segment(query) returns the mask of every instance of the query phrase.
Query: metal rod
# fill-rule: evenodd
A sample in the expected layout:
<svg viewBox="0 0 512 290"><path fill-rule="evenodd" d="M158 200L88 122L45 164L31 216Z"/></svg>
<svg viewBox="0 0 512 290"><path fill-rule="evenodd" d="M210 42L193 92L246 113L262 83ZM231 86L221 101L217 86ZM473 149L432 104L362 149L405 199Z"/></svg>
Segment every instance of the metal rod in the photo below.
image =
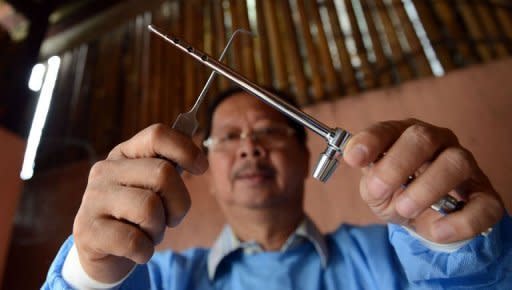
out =
<svg viewBox="0 0 512 290"><path fill-rule="evenodd" d="M227 66L219 62L212 57L201 51L193 47L186 42L175 37L168 37L157 30L149 24L148 29L164 39L168 42L196 59L213 70L234 82L243 89L258 97L268 104L280 111L292 119L300 123L314 132L328 140L330 140L335 131L331 128L307 114L292 106L270 92L250 81Z"/></svg>
<svg viewBox="0 0 512 290"><path fill-rule="evenodd" d="M212 83L215 78L215 76L216 72L214 70L210 75L207 81L200 94L191 110L192 111L197 111L201 103ZM244 29L238 29L233 32L233 33L229 39L219 58L219 62L223 60L224 57L236 36L237 34L242 33L253 34L249 31ZM150 24L149 29L153 28Z"/></svg>

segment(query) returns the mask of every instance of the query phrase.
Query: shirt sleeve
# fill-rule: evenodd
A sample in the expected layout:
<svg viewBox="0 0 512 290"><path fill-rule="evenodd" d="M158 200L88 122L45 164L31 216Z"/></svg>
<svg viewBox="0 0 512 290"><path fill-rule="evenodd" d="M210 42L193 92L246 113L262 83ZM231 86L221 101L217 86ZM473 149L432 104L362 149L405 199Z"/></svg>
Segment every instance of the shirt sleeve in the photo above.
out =
<svg viewBox="0 0 512 290"><path fill-rule="evenodd" d="M67 258L74 245L73 237L71 235L64 243L60 249L50 268L45 282L41 288L45 290L61 290L76 289L66 281L63 276L63 268ZM148 270L146 265L138 265L126 279L119 285L117 285L115 289L150 289L150 282ZM91 288L82 288L85 289L93 289Z"/></svg>
<svg viewBox="0 0 512 290"><path fill-rule="evenodd" d="M454 251L442 251L436 250L413 236L401 226L392 224L388 225L389 239L402 266L404 272L409 283L419 286L432 288L495 289L504 289L512 284L512 275L508 275L512 269L512 235L510 231L512 224L511 216L505 215L499 223L494 226L492 231L486 236L480 235L470 240Z"/></svg>

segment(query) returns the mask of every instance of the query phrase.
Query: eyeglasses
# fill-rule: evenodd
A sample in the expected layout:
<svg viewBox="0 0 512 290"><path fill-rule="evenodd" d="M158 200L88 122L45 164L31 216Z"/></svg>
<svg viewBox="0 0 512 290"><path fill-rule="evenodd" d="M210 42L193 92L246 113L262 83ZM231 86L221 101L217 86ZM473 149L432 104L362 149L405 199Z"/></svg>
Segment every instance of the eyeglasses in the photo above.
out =
<svg viewBox="0 0 512 290"><path fill-rule="evenodd" d="M243 132L236 130L229 131L218 136L211 136L203 142L203 145L210 150L224 152L231 152L236 150L244 139L249 138L253 141L268 149L276 149L284 147L290 139L288 138L295 133L294 129L284 125L272 125L254 129L251 132Z"/></svg>

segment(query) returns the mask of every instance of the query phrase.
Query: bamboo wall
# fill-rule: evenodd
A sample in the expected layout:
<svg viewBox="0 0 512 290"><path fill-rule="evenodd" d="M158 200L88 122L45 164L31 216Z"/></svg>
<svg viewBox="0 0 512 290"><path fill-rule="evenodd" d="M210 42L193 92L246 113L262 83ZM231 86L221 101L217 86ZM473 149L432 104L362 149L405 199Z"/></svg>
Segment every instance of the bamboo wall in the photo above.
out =
<svg viewBox="0 0 512 290"><path fill-rule="evenodd" d="M98 35L97 39L64 52L49 119L38 164L43 168L85 157L83 147L91 147L99 154L107 152L115 145L151 123L160 122L171 124L178 113L190 109L206 80L209 70L148 32L147 25L153 24L165 32L175 35L214 56L219 56L227 40L235 29L244 28L255 33L257 37L241 36L236 40L225 61L236 70L260 84L275 87L295 94L301 106L334 99L372 89L396 85L412 79L443 75L449 71L469 65L507 57L512 51L512 2L505 0L486 1L482 0L317 0L189 0L185 1L169 0L153 11L146 11L115 29ZM210 94L231 85L226 79L218 78ZM52 146L59 141L85 145L64 147Z"/></svg>

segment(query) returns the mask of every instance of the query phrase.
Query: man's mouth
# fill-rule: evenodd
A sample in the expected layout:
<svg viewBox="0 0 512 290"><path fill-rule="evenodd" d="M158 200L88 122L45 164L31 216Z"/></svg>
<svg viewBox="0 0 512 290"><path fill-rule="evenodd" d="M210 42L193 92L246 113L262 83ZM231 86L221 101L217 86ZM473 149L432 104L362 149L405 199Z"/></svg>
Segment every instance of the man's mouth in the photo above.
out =
<svg viewBox="0 0 512 290"><path fill-rule="evenodd" d="M243 180L255 182L261 182L267 180L273 179L275 177L276 173L275 169L269 165L263 164L248 164L243 166L235 172L234 177L235 180Z"/></svg>
<svg viewBox="0 0 512 290"><path fill-rule="evenodd" d="M269 173L271 172L259 171L255 171L257 172L249 172L241 174L237 176L237 179L269 179L274 177L274 174Z"/></svg>

